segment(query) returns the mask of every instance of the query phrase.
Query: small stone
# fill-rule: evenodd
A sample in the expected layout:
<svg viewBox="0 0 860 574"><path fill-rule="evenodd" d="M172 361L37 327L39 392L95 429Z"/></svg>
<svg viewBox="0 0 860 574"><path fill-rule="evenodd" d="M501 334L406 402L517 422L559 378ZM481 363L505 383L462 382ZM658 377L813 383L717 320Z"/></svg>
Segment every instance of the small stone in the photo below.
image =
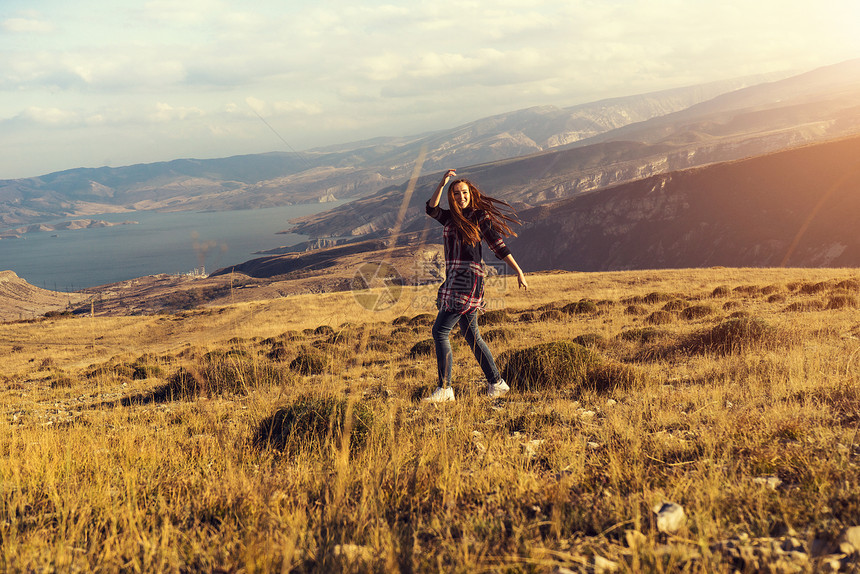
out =
<svg viewBox="0 0 860 574"><path fill-rule="evenodd" d="M846 529L841 536L841 542L851 546L854 553L860 551L860 526L854 526Z"/></svg>
<svg viewBox="0 0 860 574"><path fill-rule="evenodd" d="M587 445L591 450L599 450L603 446L601 443L593 442L588 442Z"/></svg>
<svg viewBox="0 0 860 574"><path fill-rule="evenodd" d="M613 573L619 571L619 565L615 562L602 557L602 556L595 554L594 557L594 569L597 574Z"/></svg>
<svg viewBox="0 0 860 574"><path fill-rule="evenodd" d="M765 485L772 490L776 491L778 487L783 484L782 480L778 477L774 475L770 475L772 476L756 477L754 480L755 483Z"/></svg>
<svg viewBox="0 0 860 574"><path fill-rule="evenodd" d="M676 534L686 523L686 516L682 507L677 504L668 502L664 502L654 506L653 510L657 517L657 527L660 532L668 534Z"/></svg>
<svg viewBox="0 0 860 574"><path fill-rule="evenodd" d="M617 405L617 401L616 401L613 399L608 399L606 402L606 406L609 407L611 407Z"/></svg>
<svg viewBox="0 0 860 574"><path fill-rule="evenodd" d="M591 410L587 410L582 412L581 411L580 416L584 419L588 419L592 418L596 416L596 412Z"/></svg>

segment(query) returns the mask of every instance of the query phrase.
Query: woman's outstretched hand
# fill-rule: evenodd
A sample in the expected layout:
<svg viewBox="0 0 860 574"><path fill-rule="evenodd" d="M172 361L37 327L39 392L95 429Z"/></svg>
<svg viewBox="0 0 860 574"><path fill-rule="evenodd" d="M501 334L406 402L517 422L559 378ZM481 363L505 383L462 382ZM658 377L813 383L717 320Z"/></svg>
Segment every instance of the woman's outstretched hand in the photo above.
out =
<svg viewBox="0 0 860 574"><path fill-rule="evenodd" d="M447 170L444 176L442 181L444 186L451 178L456 176L456 170L452 169L448 169L450 170Z"/></svg>
<svg viewBox="0 0 860 574"><path fill-rule="evenodd" d="M518 284L519 287L528 290L528 284L525 277L524 272L520 271L517 276Z"/></svg>

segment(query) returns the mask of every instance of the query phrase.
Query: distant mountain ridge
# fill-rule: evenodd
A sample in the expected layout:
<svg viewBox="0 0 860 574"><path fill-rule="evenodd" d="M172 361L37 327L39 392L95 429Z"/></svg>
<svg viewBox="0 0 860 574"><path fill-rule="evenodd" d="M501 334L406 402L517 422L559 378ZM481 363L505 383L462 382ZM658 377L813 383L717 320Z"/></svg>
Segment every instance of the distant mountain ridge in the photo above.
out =
<svg viewBox="0 0 860 574"><path fill-rule="evenodd" d="M797 76L733 91L685 110L622 127L574 144L531 155L470 166L458 170L458 174L470 178L491 193L521 207L534 206L676 170L751 157L816 142L826 141L860 132L860 59ZM382 234L393 228L407 184L403 182L321 214L296 219L293 231L315 237L338 236L361 236L369 233ZM423 213L422 203L438 180L438 173L429 173L418 181L402 227L409 229L421 224Z"/></svg>
<svg viewBox="0 0 860 574"><path fill-rule="evenodd" d="M225 210L267 207L297 203L363 197L408 178L421 149L426 149L425 170L485 163L526 155L564 145L630 124L683 109L728 91L764 81L769 76L757 76L608 100L565 108L537 107L486 118L451 129L410 137L374 139L295 153L278 152L207 160L185 159L115 168L80 168L31 178L0 181L0 230L65 217L78 217L108 212L142 210Z"/></svg>
<svg viewBox="0 0 860 574"><path fill-rule="evenodd" d="M521 215L528 225L509 243L526 270L557 269L587 271L721 266L744 267L860 267L860 136L750 158L660 175L524 211Z"/></svg>

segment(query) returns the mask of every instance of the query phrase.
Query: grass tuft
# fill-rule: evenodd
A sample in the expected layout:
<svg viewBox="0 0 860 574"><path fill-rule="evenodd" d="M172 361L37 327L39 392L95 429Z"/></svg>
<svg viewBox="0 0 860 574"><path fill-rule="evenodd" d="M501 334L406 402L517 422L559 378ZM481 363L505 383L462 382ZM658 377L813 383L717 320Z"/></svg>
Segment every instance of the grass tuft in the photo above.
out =
<svg viewBox="0 0 860 574"><path fill-rule="evenodd" d="M279 408L259 423L252 436L252 444L258 449L273 448L279 451L292 454L308 450L319 450L332 440L334 448L339 448L344 437L348 436L350 449L355 451L364 447L373 422L373 412L368 405L360 401L348 403L346 399L303 395L290 404Z"/></svg>

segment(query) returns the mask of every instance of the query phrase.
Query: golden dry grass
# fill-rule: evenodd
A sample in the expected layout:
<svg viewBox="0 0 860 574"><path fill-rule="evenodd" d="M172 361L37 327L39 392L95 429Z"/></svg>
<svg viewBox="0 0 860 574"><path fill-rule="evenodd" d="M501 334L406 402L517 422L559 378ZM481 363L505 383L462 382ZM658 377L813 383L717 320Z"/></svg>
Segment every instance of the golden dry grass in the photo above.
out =
<svg viewBox="0 0 860 574"><path fill-rule="evenodd" d="M0 467L0 569L7 571L261 571L552 572L561 567L576 571L817 571L837 560L839 532L860 522L860 316L850 301L860 295L854 270L710 269L578 274L532 274L528 294L499 278L487 286L488 307L496 310L491 347L497 357L553 341L580 342L603 361L636 371L635 384L612 385L617 372L609 369L595 387L514 388L504 399L485 399L481 371L455 336L455 403L438 407L415 400L435 385L435 359L409 350L430 336L426 314L433 312L435 286L406 289L395 307L367 311L348 293L299 296L147 317L79 317L0 325L1 396L4 407ZM664 500L682 504L689 519L675 535L659 533L651 507ZM260 441L260 431L300 416L272 418L297 406L325 417L283 430L289 442ZM304 374L289 365L303 352L323 358L321 374ZM183 395L179 372L201 383ZM754 333L732 325L765 325ZM664 312L659 322L646 321L656 311ZM587 298L596 306L571 305ZM634 305L646 313L626 313Z"/></svg>

